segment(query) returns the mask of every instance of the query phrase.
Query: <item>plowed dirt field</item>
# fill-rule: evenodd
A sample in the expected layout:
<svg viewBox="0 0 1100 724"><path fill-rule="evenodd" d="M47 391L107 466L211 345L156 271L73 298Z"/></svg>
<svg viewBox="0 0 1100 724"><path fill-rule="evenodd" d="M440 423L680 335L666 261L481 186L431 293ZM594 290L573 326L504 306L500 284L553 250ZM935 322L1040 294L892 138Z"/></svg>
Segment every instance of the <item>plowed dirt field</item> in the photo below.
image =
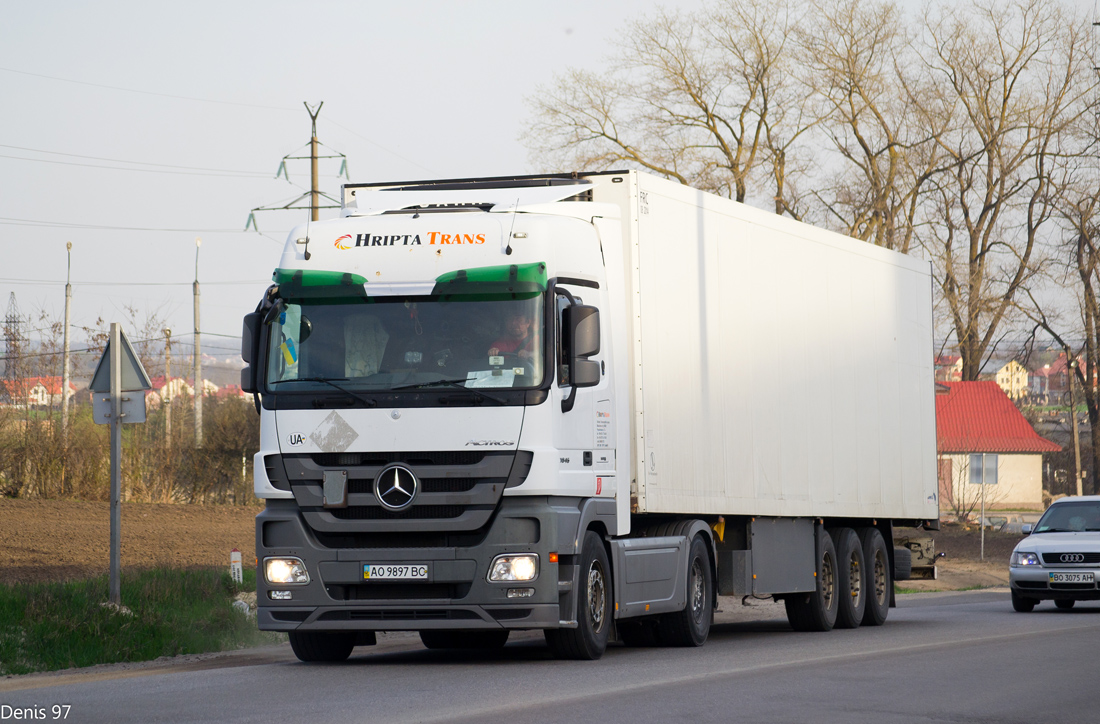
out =
<svg viewBox="0 0 1100 724"><path fill-rule="evenodd" d="M0 583L55 581L90 577L109 572L109 504L102 502L0 499ZM193 567L228 566L232 548L240 549L245 568L253 566L255 554L254 519L262 507L123 503L121 518L121 561L123 570L158 567L188 568Z"/></svg>

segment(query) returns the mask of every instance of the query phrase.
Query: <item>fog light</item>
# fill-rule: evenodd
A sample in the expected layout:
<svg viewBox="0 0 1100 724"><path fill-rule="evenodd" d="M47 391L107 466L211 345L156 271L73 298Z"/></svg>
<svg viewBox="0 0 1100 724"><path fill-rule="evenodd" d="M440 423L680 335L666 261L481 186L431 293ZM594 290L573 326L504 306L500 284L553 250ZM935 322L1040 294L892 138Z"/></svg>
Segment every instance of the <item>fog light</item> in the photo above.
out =
<svg viewBox="0 0 1100 724"><path fill-rule="evenodd" d="M538 554L510 554L497 556L490 565L489 580L494 582L525 581L535 580L538 574Z"/></svg>
<svg viewBox="0 0 1100 724"><path fill-rule="evenodd" d="M294 557L284 558L265 558L265 578L268 583L281 585L290 584L306 584L310 582L310 578L305 566L301 559Z"/></svg>
<svg viewBox="0 0 1100 724"><path fill-rule="evenodd" d="M535 588L511 588L507 590L507 598L526 598L534 596Z"/></svg>
<svg viewBox="0 0 1100 724"><path fill-rule="evenodd" d="M292 592L288 590L272 590L268 592L270 599L275 600L292 600Z"/></svg>

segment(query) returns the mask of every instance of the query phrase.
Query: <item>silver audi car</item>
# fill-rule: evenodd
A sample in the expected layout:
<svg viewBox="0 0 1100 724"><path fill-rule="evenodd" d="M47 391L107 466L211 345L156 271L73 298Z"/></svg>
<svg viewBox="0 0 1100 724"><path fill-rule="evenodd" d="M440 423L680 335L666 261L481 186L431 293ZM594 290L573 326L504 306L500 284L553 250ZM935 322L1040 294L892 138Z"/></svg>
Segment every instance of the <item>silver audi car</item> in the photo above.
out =
<svg viewBox="0 0 1100 724"><path fill-rule="evenodd" d="M1025 525L1024 532L1030 534L1015 547L1010 560L1010 585L1013 608L1019 612L1030 612L1041 600L1052 600L1059 609L1071 609L1078 600L1100 600L1097 581L1100 576L1100 496L1079 496L1059 499L1050 506L1031 531Z"/></svg>

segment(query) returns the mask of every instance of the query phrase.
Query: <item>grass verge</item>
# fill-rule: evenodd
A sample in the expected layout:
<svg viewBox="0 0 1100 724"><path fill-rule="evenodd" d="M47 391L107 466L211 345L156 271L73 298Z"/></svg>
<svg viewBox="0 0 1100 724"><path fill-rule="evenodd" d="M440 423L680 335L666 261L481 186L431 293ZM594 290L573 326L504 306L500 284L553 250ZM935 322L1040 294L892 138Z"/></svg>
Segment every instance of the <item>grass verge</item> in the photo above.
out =
<svg viewBox="0 0 1100 724"><path fill-rule="evenodd" d="M236 594L255 590L255 571L244 570L245 581L239 585L223 570L188 570L156 569L122 574L121 599L129 613L103 606L108 597L108 576L63 583L23 584L0 586L0 675L21 674L120 662L147 661L160 657L236 649L281 642L285 636L258 631L255 620L232 607Z"/></svg>

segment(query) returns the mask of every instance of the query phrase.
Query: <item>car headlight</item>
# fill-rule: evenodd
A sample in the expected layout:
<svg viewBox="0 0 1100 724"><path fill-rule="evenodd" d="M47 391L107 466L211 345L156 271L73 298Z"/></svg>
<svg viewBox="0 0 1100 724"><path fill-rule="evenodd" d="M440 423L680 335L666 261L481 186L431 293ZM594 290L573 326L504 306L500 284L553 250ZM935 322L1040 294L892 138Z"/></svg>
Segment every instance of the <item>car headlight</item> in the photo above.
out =
<svg viewBox="0 0 1100 724"><path fill-rule="evenodd" d="M1033 566L1040 565L1040 561L1038 555L1033 552L1028 552L1014 551L1012 555L1011 562L1011 566Z"/></svg>
<svg viewBox="0 0 1100 724"><path fill-rule="evenodd" d="M489 581L498 582L529 581L534 580L538 574L538 554L510 554L497 556L491 564L489 574Z"/></svg>
<svg viewBox="0 0 1100 724"><path fill-rule="evenodd" d="M265 558L264 562L265 578L268 583L281 585L306 584L310 582L309 574L302 560L295 557L280 557L278 558Z"/></svg>

